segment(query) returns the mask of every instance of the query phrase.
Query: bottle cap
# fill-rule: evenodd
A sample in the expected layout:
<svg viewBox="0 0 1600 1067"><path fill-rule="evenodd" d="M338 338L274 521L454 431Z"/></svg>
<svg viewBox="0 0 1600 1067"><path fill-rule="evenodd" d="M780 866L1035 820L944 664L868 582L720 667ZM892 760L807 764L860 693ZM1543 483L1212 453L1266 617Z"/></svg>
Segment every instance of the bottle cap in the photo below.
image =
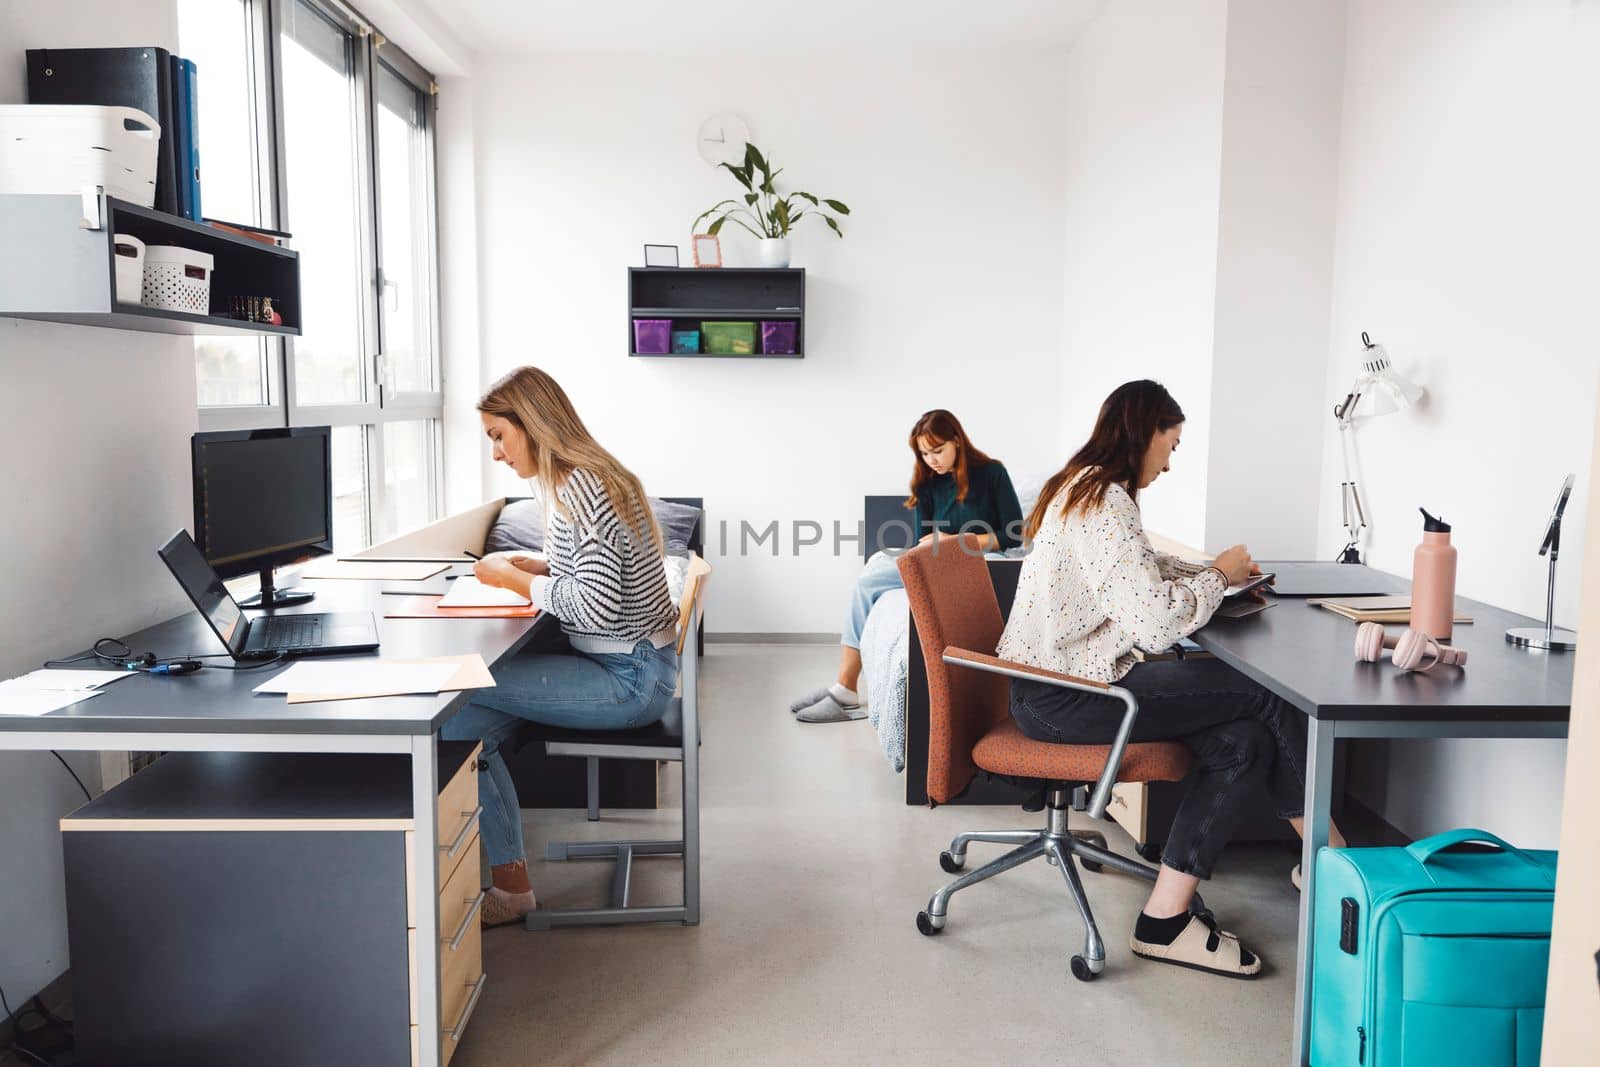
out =
<svg viewBox="0 0 1600 1067"><path fill-rule="evenodd" d="M1441 519L1429 514L1425 509L1419 508L1425 520L1424 529L1425 532L1438 532L1447 533L1451 532L1451 527Z"/></svg>

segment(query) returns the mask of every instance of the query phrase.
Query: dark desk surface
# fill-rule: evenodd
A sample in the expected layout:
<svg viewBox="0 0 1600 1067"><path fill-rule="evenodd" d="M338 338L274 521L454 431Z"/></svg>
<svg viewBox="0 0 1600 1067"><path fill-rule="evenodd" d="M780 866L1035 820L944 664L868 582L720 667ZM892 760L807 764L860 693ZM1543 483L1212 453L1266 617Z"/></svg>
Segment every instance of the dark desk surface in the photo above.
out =
<svg viewBox="0 0 1600 1067"><path fill-rule="evenodd" d="M283 695L255 694L253 688L287 667L293 660L254 670L237 671L209 669L182 676L139 675L113 683L98 696L39 717L0 715L0 731L70 731L322 734L423 734L433 732L471 692L287 705ZM370 610L378 626L380 647L373 657L404 658L479 653L490 666L523 647L537 631L556 624L551 617L503 619L384 619L383 610L396 599L379 593L382 588L398 588L400 583L309 579L304 585L318 594L310 603L282 609L277 614ZM136 652L153 651L162 658L223 651L222 645L197 613L192 612L123 638ZM316 657L331 662L365 657ZM97 665L91 660L71 666L88 669ZM226 656L203 662L232 664Z"/></svg>
<svg viewBox="0 0 1600 1067"><path fill-rule="evenodd" d="M1357 623L1299 599L1284 598L1263 612L1241 619L1215 618L1191 637L1207 651L1278 694L1314 718L1342 720L1485 721L1566 721L1570 716L1574 656L1570 653L1541 653L1515 648L1505 641L1504 632L1510 626L1543 625L1539 621L1474 601L1458 598L1458 610L1475 621L1454 626L1451 644L1470 653L1465 668L1441 665L1426 673L1397 671L1386 656L1378 663L1359 663L1352 654ZM1388 632L1398 633L1403 627L1389 625Z"/></svg>

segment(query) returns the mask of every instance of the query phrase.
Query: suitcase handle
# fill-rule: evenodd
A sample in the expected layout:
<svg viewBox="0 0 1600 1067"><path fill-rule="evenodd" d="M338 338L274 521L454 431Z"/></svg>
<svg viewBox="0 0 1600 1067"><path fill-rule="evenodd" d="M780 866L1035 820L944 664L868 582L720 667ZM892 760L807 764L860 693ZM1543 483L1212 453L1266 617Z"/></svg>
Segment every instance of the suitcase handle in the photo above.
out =
<svg viewBox="0 0 1600 1067"><path fill-rule="evenodd" d="M1414 842L1406 847L1406 851L1420 864L1426 865L1437 853L1452 846L1468 842L1478 842L1494 845L1506 853L1515 856L1549 876L1549 870L1532 856L1491 833L1478 829L1463 828L1442 833Z"/></svg>

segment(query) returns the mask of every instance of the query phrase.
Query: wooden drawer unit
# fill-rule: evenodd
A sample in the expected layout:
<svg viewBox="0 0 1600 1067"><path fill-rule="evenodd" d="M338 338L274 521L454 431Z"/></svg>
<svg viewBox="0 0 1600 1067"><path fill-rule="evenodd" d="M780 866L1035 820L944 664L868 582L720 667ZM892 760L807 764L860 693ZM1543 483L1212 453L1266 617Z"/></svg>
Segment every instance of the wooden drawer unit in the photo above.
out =
<svg viewBox="0 0 1600 1067"><path fill-rule="evenodd" d="M410 758L386 755L170 753L62 821L78 1051L86 1061L129 1066L222 1062L243 1067L306 1063L415 1064L421 1040L436 1040L447 1063L483 989L477 820L477 744L439 742L439 826L452 835L440 839L437 879L415 877ZM423 902L439 913L440 1033L418 1032L416 915Z"/></svg>

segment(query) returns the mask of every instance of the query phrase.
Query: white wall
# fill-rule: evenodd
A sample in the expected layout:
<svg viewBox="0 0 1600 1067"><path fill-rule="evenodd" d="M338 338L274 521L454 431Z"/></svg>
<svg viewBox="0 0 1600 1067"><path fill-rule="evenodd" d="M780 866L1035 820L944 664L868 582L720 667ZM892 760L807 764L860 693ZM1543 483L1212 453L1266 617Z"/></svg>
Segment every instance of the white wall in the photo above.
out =
<svg viewBox="0 0 1600 1067"><path fill-rule="evenodd" d="M905 437L918 414L940 405L956 411L976 442L1022 475L1058 463L1062 225L1059 57L923 53L915 55L681 62L671 58L539 57L486 60L474 86L485 379L529 361L560 379L594 433L660 495L703 495L713 524L728 520L736 554L739 523L808 520L856 528L865 493L903 491L912 461ZM794 361L631 360L625 355L625 267L641 263L644 242L678 243L688 265L690 223L701 210L738 190L731 177L702 163L694 147L701 120L727 109L739 112L795 186L850 204L844 241L806 222L795 237L795 264L807 267L806 359ZM812 548L795 557L786 531L780 557L723 555L714 539L708 546L723 591L707 610L710 627L723 632L837 632L860 556L858 546ZM733 265L754 263L753 242L730 225L724 232L725 259ZM495 493L525 489L501 467L490 483Z"/></svg>
<svg viewBox="0 0 1600 1067"><path fill-rule="evenodd" d="M1223 129L1223 84L1228 5L1226 0L1118 0L1107 7L1076 44L1067 60L1061 120L1065 159L1056 188L1063 205L1062 345L1064 367L1053 470L1086 440L1101 402L1116 385L1134 378L1157 378L1172 392L1189 419L1172 470L1142 501L1147 527L1196 546L1205 540L1213 346Z"/></svg>
<svg viewBox="0 0 1600 1067"><path fill-rule="evenodd" d="M191 517L188 437L196 428L193 344L185 338L0 319L0 479L1 521L0 586L6 593L0 613L0 678L35 667L48 657L87 646L98 636L123 634L178 612L183 598L155 557L155 548ZM67 968L59 818L83 802L67 773L47 753L0 753L0 855L4 855L4 892L0 894L0 982L14 1008ZM176 7L170 0L85 0L69 5L0 4L0 104L25 102L24 48L177 44ZM92 788L97 781L89 754L67 755Z"/></svg>
<svg viewBox="0 0 1600 1067"><path fill-rule="evenodd" d="M1211 390L1203 547L1213 551L1244 541L1259 559L1305 559L1316 550L1323 421L1331 421L1324 396L1343 72L1344 0L1230 0L1228 6Z"/></svg>
<svg viewBox="0 0 1600 1067"><path fill-rule="evenodd" d="M1594 249L1600 246L1600 167L1595 12L1557 0L1465 4L1353 0L1349 8L1336 249L1325 404L1344 394L1353 379L1360 330L1385 343L1397 365L1429 388L1426 407L1375 420L1361 430L1362 487L1372 525L1368 560L1381 568L1409 575L1423 505L1452 522L1459 555L1458 594L1543 617L1546 564L1534 554L1560 480L1569 470L1578 473L1578 488L1567 512L1557 623L1575 624L1588 501L1600 314L1594 295ZM1480 825L1525 845L1555 848L1561 800L1564 744L1557 742L1453 742L1397 745L1360 783L1400 829L1419 835L1458 825ZM1319 551L1330 559L1340 546L1338 442L1325 420Z"/></svg>

